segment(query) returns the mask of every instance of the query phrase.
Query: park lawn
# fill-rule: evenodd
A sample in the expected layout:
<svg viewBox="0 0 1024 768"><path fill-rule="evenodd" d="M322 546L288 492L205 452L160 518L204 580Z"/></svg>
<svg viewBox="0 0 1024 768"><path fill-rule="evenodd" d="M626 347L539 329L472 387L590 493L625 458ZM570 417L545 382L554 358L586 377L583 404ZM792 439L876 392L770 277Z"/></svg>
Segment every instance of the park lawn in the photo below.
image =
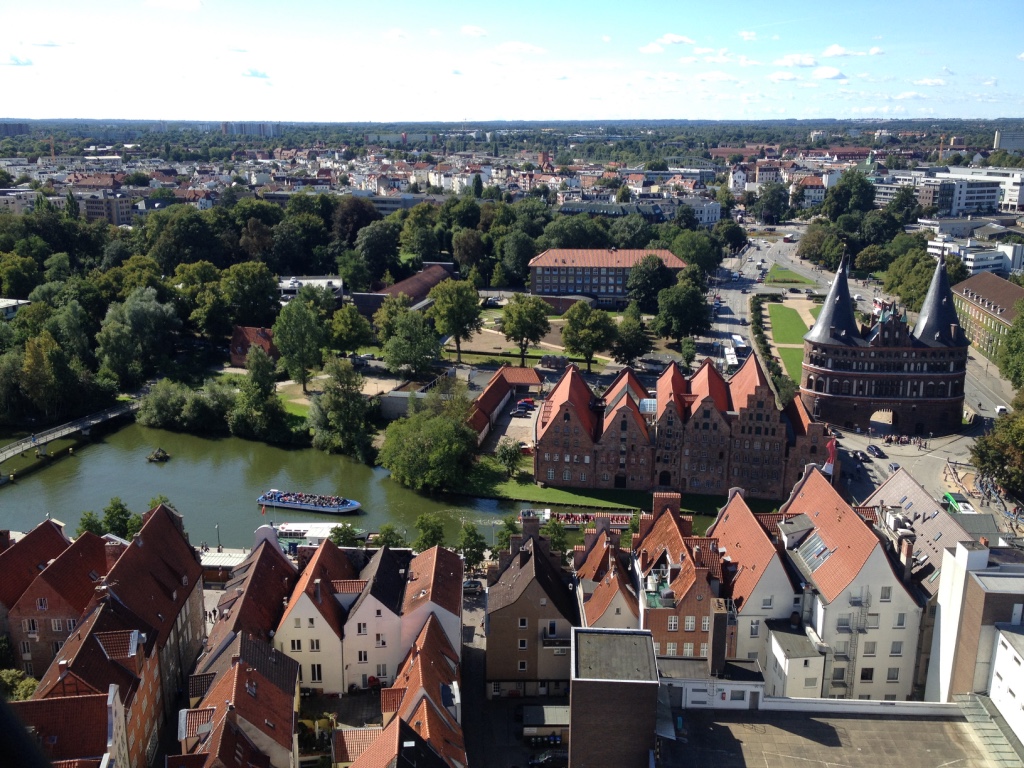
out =
<svg viewBox="0 0 1024 768"><path fill-rule="evenodd" d="M816 321L820 314L822 309L822 305L816 305L809 310Z"/></svg>
<svg viewBox="0 0 1024 768"><path fill-rule="evenodd" d="M766 284L805 284L809 285L813 282L805 278L790 270L773 265L769 271L766 280Z"/></svg>
<svg viewBox="0 0 1024 768"><path fill-rule="evenodd" d="M787 347L789 348L776 348L777 353L782 360L785 369L790 378L798 383L801 379L801 374L803 358L803 348Z"/></svg>
<svg viewBox="0 0 1024 768"><path fill-rule="evenodd" d="M781 304L771 303L768 307L772 328L772 336L775 344L802 344L802 340L808 329L800 314L794 309Z"/></svg>
<svg viewBox="0 0 1024 768"><path fill-rule="evenodd" d="M511 480L492 456L480 456L467 478L467 483L459 490L459 494L488 498L497 498L521 501L548 506L576 506L606 509L636 509L651 510L652 493L628 490L542 488L533 482L531 457L524 456L517 476ZM697 494L684 494L682 498L682 513L694 515L694 534L703 535L727 501L726 497ZM747 503L755 513L767 513L778 509L778 502L750 499Z"/></svg>

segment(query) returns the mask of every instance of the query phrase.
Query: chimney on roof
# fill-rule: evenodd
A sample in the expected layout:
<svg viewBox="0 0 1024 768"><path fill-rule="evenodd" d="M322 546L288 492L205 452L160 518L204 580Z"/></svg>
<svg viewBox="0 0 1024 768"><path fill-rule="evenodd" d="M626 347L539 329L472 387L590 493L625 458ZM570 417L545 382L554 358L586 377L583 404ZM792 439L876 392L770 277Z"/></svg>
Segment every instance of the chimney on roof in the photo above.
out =
<svg viewBox="0 0 1024 768"><path fill-rule="evenodd" d="M903 566L902 578L905 583L909 583L911 579L914 560L913 555L915 538L911 536L907 536L900 540L900 561Z"/></svg>
<svg viewBox="0 0 1024 768"><path fill-rule="evenodd" d="M314 598L317 603L321 602L321 579L314 579Z"/></svg>
<svg viewBox="0 0 1024 768"><path fill-rule="evenodd" d="M64 677L67 672L67 668L68 664L66 659L61 659L58 663L59 675L59 679Z"/></svg>

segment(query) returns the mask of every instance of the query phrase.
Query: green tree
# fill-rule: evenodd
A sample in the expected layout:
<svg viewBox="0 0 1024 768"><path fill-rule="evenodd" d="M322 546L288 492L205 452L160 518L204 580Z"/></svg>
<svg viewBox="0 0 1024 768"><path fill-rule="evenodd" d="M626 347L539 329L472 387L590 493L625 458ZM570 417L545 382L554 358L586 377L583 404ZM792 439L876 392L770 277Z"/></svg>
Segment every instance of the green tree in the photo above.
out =
<svg viewBox="0 0 1024 768"><path fill-rule="evenodd" d="M521 529L516 515L510 515L503 517L500 526L497 530L495 536L495 550L508 551L510 547L512 537L521 533Z"/></svg>
<svg viewBox="0 0 1024 768"><path fill-rule="evenodd" d="M1019 498L1024 492L1024 390L1019 390L1011 404L1011 412L996 419L991 429L976 439L971 449L972 462L983 476L989 477L1014 496Z"/></svg>
<svg viewBox="0 0 1024 768"><path fill-rule="evenodd" d="M451 336L455 343L457 355L457 362L461 363L461 342L481 331L483 325L482 310L478 293L471 283L465 280L445 280L433 287L428 296L434 302L427 312L441 336Z"/></svg>
<svg viewBox="0 0 1024 768"><path fill-rule="evenodd" d="M381 219L381 215L370 200L352 195L346 195L341 198L334 211L333 230L335 237L344 243L348 248L352 248L355 244L359 231L373 222Z"/></svg>
<svg viewBox="0 0 1024 768"><path fill-rule="evenodd" d="M0 673L0 692L7 701L20 701L29 700L39 684L34 678L26 676L25 672L19 669L2 669Z"/></svg>
<svg viewBox="0 0 1024 768"><path fill-rule="evenodd" d="M487 542L474 523L468 521L463 523L460 529L456 548L462 554L467 568L474 569L484 561L484 554L487 548Z"/></svg>
<svg viewBox="0 0 1024 768"><path fill-rule="evenodd" d="M617 203L629 203L631 199L631 193L628 186L624 185L619 187L616 193L615 199Z"/></svg>
<svg viewBox="0 0 1024 768"><path fill-rule="evenodd" d="M885 209L902 224L914 223L920 217L922 210L917 198L915 188L911 185L905 185L900 187L895 196L890 200Z"/></svg>
<svg viewBox="0 0 1024 768"><path fill-rule="evenodd" d="M843 172L838 182L827 191L821 209L823 214L835 223L841 215L857 212L866 212L872 210L874 206L875 187L862 172L852 170L848 170Z"/></svg>
<svg viewBox="0 0 1024 768"><path fill-rule="evenodd" d="M681 233L673 240L671 248L672 252L688 265L697 265L705 275L713 275L722 262L723 256L721 247L715 239L704 230L686 231Z"/></svg>
<svg viewBox="0 0 1024 768"><path fill-rule="evenodd" d="M472 184L472 193L474 198L480 199L483 194L483 184L482 179L479 173L473 175Z"/></svg>
<svg viewBox="0 0 1024 768"><path fill-rule="evenodd" d="M399 269L399 248L401 228L397 222L390 220L373 221L359 230L355 240L355 249L361 254L367 267L372 280L380 280L386 271Z"/></svg>
<svg viewBox="0 0 1024 768"><path fill-rule="evenodd" d="M228 415L229 430L233 435L249 439L263 439L273 442L282 442L288 434L286 413L275 389L276 364L260 346L253 345L247 354L246 365L248 372L246 379L240 384L237 398Z"/></svg>
<svg viewBox="0 0 1024 768"><path fill-rule="evenodd" d="M936 263L934 257L922 250L912 250L901 256L891 263L886 273L884 284L885 290L898 296L906 307L915 313L920 309L934 273ZM966 279L966 270L958 256L948 255L946 259L946 267L951 285Z"/></svg>
<svg viewBox="0 0 1024 768"><path fill-rule="evenodd" d="M76 537L80 537L83 533L88 532L101 536L107 532L101 519L94 511L83 511L79 524L76 531Z"/></svg>
<svg viewBox="0 0 1024 768"><path fill-rule="evenodd" d="M566 350L571 354L583 357L587 365L587 372L591 373L592 363L596 352L610 348L616 337L616 325L609 315L601 309L593 309L586 301L577 301L564 313L565 323L562 330L562 337Z"/></svg>
<svg viewBox="0 0 1024 768"><path fill-rule="evenodd" d="M642 357L653 350L653 342L650 335L639 316L639 313L632 315L627 312L619 324L616 338L612 346L613 359L623 365L631 365L638 358ZM636 306L635 302L630 306Z"/></svg>
<svg viewBox="0 0 1024 768"><path fill-rule="evenodd" d="M529 274L529 262L536 254L535 244L532 238L524 232L517 230L511 232L502 239L498 248L498 252L505 274L513 279L519 284L523 283Z"/></svg>
<svg viewBox="0 0 1024 768"><path fill-rule="evenodd" d="M346 304L334 312L331 321L331 339L334 346L343 354L356 351L361 347L371 344L373 340L373 331L371 325L352 304Z"/></svg>
<svg viewBox="0 0 1024 768"><path fill-rule="evenodd" d="M413 544L413 549L419 552L423 552L435 546L444 546L445 540L442 520L440 514L435 512L424 512L417 516L415 526L419 534Z"/></svg>
<svg viewBox="0 0 1024 768"><path fill-rule="evenodd" d="M696 345L692 338L683 338L680 343L680 355L685 369L689 369L696 357L697 352Z"/></svg>
<svg viewBox="0 0 1024 768"><path fill-rule="evenodd" d="M1018 302L1016 309L1018 313L1003 339L999 355L998 363L1000 371L1013 385L1018 391L1024 389L1024 302Z"/></svg>
<svg viewBox="0 0 1024 768"><path fill-rule="evenodd" d="M313 446L319 450L343 453L365 458L370 448L370 430L367 422L369 405L362 393L363 377L359 375L349 361L332 357L327 360L324 370L327 375L323 387L323 392L310 403L308 422L313 434Z"/></svg>
<svg viewBox="0 0 1024 768"><path fill-rule="evenodd" d="M547 537L549 541L550 551L562 554L563 559L570 550L567 534L564 524L559 520L555 518L551 518L541 529L541 534Z"/></svg>
<svg viewBox="0 0 1024 768"><path fill-rule="evenodd" d="M495 453L495 457L498 463L505 469L507 474L510 478L514 478L518 473L522 458L522 452L518 441L506 436L501 439L496 447Z"/></svg>
<svg viewBox="0 0 1024 768"><path fill-rule="evenodd" d="M358 531L351 523L345 522L335 526L330 530L329 537L333 544L339 547L350 547L348 548L360 547L363 543Z"/></svg>
<svg viewBox="0 0 1024 768"><path fill-rule="evenodd" d="M126 385L139 381L168 358L168 351L173 349L172 334L181 325L174 308L169 304L161 304L157 299L157 292L152 288L139 288L132 292L124 303L112 303L97 335L96 354L104 369Z"/></svg>
<svg viewBox="0 0 1024 768"><path fill-rule="evenodd" d="M389 371L415 377L424 374L430 369L440 352L439 338L422 313L407 310L396 322L393 335L383 344L381 352Z"/></svg>
<svg viewBox="0 0 1024 768"><path fill-rule="evenodd" d="M395 525L388 523L384 523L380 528L373 540L372 544L374 547L405 548L407 545L405 538Z"/></svg>
<svg viewBox="0 0 1024 768"><path fill-rule="evenodd" d="M549 305L538 297L521 294L514 294L503 309L503 332L506 340L513 342L519 347L521 357L520 365L525 366L526 351L531 344L537 344L551 328L547 316Z"/></svg>
<svg viewBox="0 0 1024 768"><path fill-rule="evenodd" d="M636 302L642 312L649 314L657 312L658 295L662 290L671 286L675 283L675 276L658 255L651 253L643 257L630 271L626 284L627 294L631 302Z"/></svg>
<svg viewBox="0 0 1024 768"><path fill-rule="evenodd" d="M715 225L713 232L716 237L734 254L747 245L748 239L747 234L744 228L731 219L720 219Z"/></svg>
<svg viewBox="0 0 1024 768"><path fill-rule="evenodd" d="M231 266L221 274L221 291L228 306L233 324L252 327L267 327L272 324L278 308L278 286L276 280L266 264L258 262L243 262Z"/></svg>
<svg viewBox="0 0 1024 768"><path fill-rule="evenodd" d="M767 224L775 224L781 221L789 205L789 194L785 185L777 182L770 182L762 185L757 201L753 207L753 211L756 217Z"/></svg>
<svg viewBox="0 0 1024 768"><path fill-rule="evenodd" d="M129 532L129 525L132 515L131 511L119 497L112 497L109 504L103 509L103 524L105 531L111 533L124 539L131 539Z"/></svg>
<svg viewBox="0 0 1024 768"><path fill-rule="evenodd" d="M317 367L322 363L323 349L327 341L327 330L320 315L310 303L297 297L283 307L273 327L274 342L281 354L282 361L291 378L301 384L303 393L307 392L310 370Z"/></svg>
<svg viewBox="0 0 1024 768"><path fill-rule="evenodd" d="M656 239L656 230L640 213L632 213L624 217L618 218L610 225L609 232L616 247L620 249L639 249L647 247L650 242Z"/></svg>
<svg viewBox="0 0 1024 768"><path fill-rule="evenodd" d="M700 225L693 207L684 203L680 203L677 208L675 220L676 227L686 231L695 231Z"/></svg>
<svg viewBox="0 0 1024 768"><path fill-rule="evenodd" d="M717 188L715 198L721 207L721 216L725 218L730 216L732 211L736 204L735 198L728 184L722 184Z"/></svg>
<svg viewBox="0 0 1024 768"><path fill-rule="evenodd" d="M858 253L854 263L857 270L861 272L870 273L884 271L888 266L888 255L886 250L876 245L869 245Z"/></svg>
<svg viewBox="0 0 1024 768"><path fill-rule="evenodd" d="M485 249L481 233L475 229L461 229L455 233L452 239L452 257L461 269L467 270L481 261L485 253Z"/></svg>
<svg viewBox="0 0 1024 768"><path fill-rule="evenodd" d="M476 445L476 434L466 423L464 418L453 418L443 413L434 413L430 410L423 410L393 422L387 428L377 462L390 471L394 480L415 490L438 491L459 487L471 465Z"/></svg>
<svg viewBox="0 0 1024 768"><path fill-rule="evenodd" d="M411 302L407 295L401 293L387 296L381 306L373 315L373 324L376 330L377 339L381 345L385 344L396 332L398 321L410 311Z"/></svg>
<svg viewBox="0 0 1024 768"><path fill-rule="evenodd" d="M674 339L678 344L686 336L705 334L710 328L710 312L700 287L689 282L682 282L661 292L658 301L658 312L653 324L653 329L660 337Z"/></svg>

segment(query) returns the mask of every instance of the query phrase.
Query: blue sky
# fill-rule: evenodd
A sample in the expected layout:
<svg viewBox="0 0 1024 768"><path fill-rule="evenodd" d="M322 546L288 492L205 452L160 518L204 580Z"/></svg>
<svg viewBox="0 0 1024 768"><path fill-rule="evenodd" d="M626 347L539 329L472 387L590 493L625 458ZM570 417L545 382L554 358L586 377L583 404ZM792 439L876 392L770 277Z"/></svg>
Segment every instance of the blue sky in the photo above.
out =
<svg viewBox="0 0 1024 768"><path fill-rule="evenodd" d="M348 0L123 0L117 4L42 0L0 6L0 117L311 121L448 121L592 119L716 119L918 117L1024 117L1024 5L1018 0L912 3L901 0L836 3L812 2L572 2L352 2Z"/></svg>

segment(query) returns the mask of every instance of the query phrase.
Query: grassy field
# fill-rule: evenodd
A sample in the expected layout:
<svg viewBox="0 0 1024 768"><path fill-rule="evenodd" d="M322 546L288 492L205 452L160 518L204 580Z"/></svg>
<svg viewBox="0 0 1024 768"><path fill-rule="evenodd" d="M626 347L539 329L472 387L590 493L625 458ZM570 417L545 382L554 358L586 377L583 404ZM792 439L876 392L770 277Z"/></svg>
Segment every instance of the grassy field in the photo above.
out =
<svg viewBox="0 0 1024 768"><path fill-rule="evenodd" d="M766 284L804 284L809 285L813 282L805 278L790 270L773 265L769 271L766 280Z"/></svg>
<svg viewBox="0 0 1024 768"><path fill-rule="evenodd" d="M510 479L492 456L481 456L460 491L464 495L515 500L546 506L576 506L606 509L636 509L651 510L652 493L626 490L540 488L533 480L531 457L523 457L517 477ZM694 533L702 534L715 518L719 509L725 504L726 497L694 494L684 494L682 498L683 513L694 514ZM778 509L778 504L770 501L751 499L747 502L754 512L770 512Z"/></svg>
<svg viewBox="0 0 1024 768"><path fill-rule="evenodd" d="M810 309L810 314L817 320L820 314L822 309L822 305L816 305Z"/></svg>
<svg viewBox="0 0 1024 768"><path fill-rule="evenodd" d="M803 359L803 348L779 348L776 350L783 363L785 369L790 378L799 383L801 376L801 367Z"/></svg>
<svg viewBox="0 0 1024 768"><path fill-rule="evenodd" d="M776 344L795 344L802 343L802 339L808 330L806 325L796 310L781 304L771 303L768 307L772 328L772 336Z"/></svg>

